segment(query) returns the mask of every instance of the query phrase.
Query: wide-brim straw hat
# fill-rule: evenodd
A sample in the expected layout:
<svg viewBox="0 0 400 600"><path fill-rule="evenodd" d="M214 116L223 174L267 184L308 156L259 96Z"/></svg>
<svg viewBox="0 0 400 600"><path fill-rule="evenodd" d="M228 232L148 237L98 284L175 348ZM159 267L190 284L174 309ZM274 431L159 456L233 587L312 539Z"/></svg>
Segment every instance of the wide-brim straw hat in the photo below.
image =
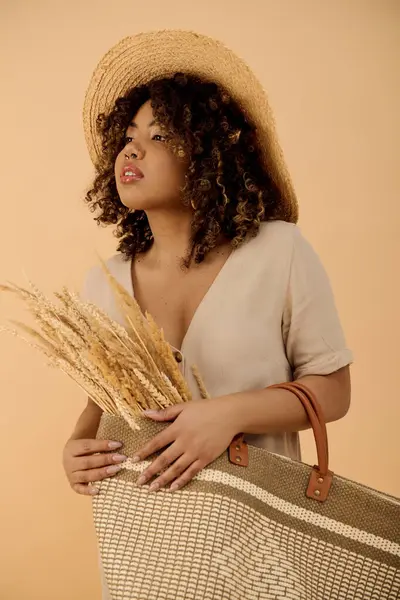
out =
<svg viewBox="0 0 400 600"><path fill-rule="evenodd" d="M188 31L172 30L164 30L142 33L124 38L109 50L99 62L91 78L84 101L83 117L85 136L91 159L96 165L101 155L101 139L96 126L96 119L100 113L107 113L111 111L117 98L124 95L131 89L154 80L171 77L179 72L198 77L202 80L215 83L225 90L239 106L249 122L256 127L258 141L265 167L280 190L286 220L296 223L298 215L298 207L294 189L277 136L274 118L269 103L267 94L254 74L246 63L222 43L209 37Z"/></svg>

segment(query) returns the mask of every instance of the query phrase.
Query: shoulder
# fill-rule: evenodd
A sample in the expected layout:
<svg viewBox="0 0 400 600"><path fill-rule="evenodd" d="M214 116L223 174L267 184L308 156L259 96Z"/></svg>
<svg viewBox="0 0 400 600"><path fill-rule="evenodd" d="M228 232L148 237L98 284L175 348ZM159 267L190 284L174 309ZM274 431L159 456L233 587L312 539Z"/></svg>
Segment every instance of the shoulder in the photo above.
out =
<svg viewBox="0 0 400 600"><path fill-rule="evenodd" d="M254 253L266 253L274 255L276 258L281 257L286 257L290 259L299 246L306 242L300 228L295 224L282 221L269 221L261 224L260 229L256 237L251 239L249 245Z"/></svg>
<svg viewBox="0 0 400 600"><path fill-rule="evenodd" d="M101 264L97 264L88 270L86 273L81 291L81 296L85 301L97 304L99 303L99 298L109 293L110 288L104 271ZM122 254L115 254L107 260L105 262L110 272L119 282L123 283L130 264L123 256Z"/></svg>
<svg viewBox="0 0 400 600"><path fill-rule="evenodd" d="M242 250L242 263L251 262L254 266L254 270L261 274L267 271L270 278L273 273L277 279L286 281L296 271L305 273L309 271L321 271L322 265L318 255L310 243L303 234L299 226L294 224L281 221L269 221L261 224L258 235L250 240Z"/></svg>

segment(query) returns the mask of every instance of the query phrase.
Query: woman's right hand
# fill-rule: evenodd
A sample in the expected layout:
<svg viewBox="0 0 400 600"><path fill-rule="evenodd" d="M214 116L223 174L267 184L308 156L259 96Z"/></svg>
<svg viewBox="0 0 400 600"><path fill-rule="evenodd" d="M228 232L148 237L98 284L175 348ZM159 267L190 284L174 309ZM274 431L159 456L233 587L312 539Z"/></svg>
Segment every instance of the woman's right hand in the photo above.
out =
<svg viewBox="0 0 400 600"><path fill-rule="evenodd" d="M63 465L69 482L72 488L76 493L84 495L94 495L99 491L90 484L113 476L121 469L121 464L125 461L127 457L115 451L121 448L122 444L118 442L94 439L70 439L65 445L63 453Z"/></svg>

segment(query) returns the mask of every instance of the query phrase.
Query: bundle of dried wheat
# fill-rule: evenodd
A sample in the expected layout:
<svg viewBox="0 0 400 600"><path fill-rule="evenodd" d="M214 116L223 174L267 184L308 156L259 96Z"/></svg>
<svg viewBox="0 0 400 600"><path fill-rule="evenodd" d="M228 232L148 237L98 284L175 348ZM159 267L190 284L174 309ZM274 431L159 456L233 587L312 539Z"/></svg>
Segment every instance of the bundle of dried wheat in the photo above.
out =
<svg viewBox="0 0 400 600"><path fill-rule="evenodd" d="M13 284L0 286L0 290L14 293L24 301L38 324L40 332L25 324L13 321L17 329L2 328L21 338L48 358L50 365L58 367L71 378L106 412L123 416L134 430L139 428L136 419L144 410L161 408L191 400L191 395L185 380L178 367L170 346L165 340L163 333L149 314L143 315L137 303L102 264L126 322L126 328L111 319L95 305L85 302L76 294L65 288L54 296L60 301L56 304L44 296L33 283L29 282L29 290ZM199 387L204 388L197 373Z"/></svg>

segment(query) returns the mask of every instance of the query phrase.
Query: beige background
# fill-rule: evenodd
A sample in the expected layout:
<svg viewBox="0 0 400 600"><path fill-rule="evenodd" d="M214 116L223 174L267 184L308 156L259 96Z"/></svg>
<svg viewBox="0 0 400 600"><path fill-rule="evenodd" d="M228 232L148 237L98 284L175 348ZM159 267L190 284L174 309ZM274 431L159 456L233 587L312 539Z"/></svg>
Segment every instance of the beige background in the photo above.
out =
<svg viewBox="0 0 400 600"><path fill-rule="evenodd" d="M330 427L332 468L341 474L400 496L399 465L399 340L400 336L398 266L400 256L399 209L400 2L394 0L278 1L268 0L204 0L200 3L181 0L143 2L2 0L0 4L1 110L1 144L0 279L23 283L23 269L48 292L66 284L79 288L85 270L96 261L95 250L106 256L115 250L111 231L97 229L81 200L92 173L81 129L81 107L88 78L100 56L123 36L141 30L164 27L189 28L221 38L251 63L270 92L287 158L301 202L301 226L322 257L331 278L348 341L356 356L353 372L353 405L346 419ZM72 494L65 480L60 462L61 450L85 401L74 385L42 364L42 360L15 339L0 336L1 447L0 544L0 600L76 600L100 598L89 500ZM0 316L22 317L21 309L2 296ZM310 435L304 434L305 460L314 460Z"/></svg>

